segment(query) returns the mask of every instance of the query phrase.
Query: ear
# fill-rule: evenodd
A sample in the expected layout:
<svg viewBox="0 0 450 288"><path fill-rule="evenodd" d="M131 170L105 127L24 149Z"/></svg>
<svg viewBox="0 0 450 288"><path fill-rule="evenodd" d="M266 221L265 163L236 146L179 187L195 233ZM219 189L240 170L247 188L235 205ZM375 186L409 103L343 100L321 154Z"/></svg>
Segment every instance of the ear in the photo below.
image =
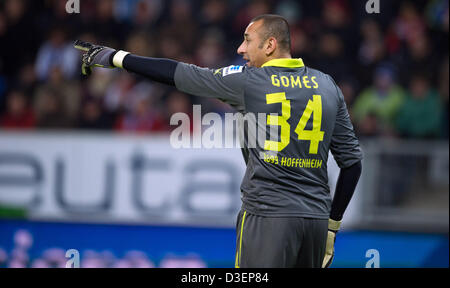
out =
<svg viewBox="0 0 450 288"><path fill-rule="evenodd" d="M277 47L277 41L274 37L270 37L266 42L266 47L265 52L266 56L268 56L272 55L275 51Z"/></svg>

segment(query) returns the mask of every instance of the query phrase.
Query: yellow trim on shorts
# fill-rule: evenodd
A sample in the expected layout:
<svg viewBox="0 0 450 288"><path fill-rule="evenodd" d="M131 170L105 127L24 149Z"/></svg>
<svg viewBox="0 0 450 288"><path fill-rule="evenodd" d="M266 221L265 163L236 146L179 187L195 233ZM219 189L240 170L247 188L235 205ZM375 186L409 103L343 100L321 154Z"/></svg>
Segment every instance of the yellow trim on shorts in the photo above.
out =
<svg viewBox="0 0 450 288"><path fill-rule="evenodd" d="M235 268L240 268L241 258L242 242L243 230L244 224L246 213L246 211L244 211L243 217L241 223L240 240L239 248L239 252L237 253L236 252ZM238 254L239 253L239 256Z"/></svg>

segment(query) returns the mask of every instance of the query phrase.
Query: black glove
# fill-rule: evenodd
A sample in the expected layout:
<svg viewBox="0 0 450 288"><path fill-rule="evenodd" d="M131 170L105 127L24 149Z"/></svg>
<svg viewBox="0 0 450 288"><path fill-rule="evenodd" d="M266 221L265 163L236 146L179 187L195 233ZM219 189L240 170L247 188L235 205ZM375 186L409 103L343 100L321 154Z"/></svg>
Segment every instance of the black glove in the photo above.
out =
<svg viewBox="0 0 450 288"><path fill-rule="evenodd" d="M90 75L92 71L92 67L111 68L109 69L115 68L112 61L114 56L117 52L117 50L108 47L95 45L90 43L78 40L74 43L74 47L77 49L85 52L82 57L82 71L83 75Z"/></svg>

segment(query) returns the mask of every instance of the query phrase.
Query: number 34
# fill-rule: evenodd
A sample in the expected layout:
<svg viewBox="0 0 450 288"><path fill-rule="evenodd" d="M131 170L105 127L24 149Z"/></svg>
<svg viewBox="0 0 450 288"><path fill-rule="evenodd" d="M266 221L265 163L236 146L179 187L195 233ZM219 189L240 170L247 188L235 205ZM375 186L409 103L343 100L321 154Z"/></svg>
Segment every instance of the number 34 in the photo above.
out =
<svg viewBox="0 0 450 288"><path fill-rule="evenodd" d="M322 113L322 103L320 95L313 95L313 100L309 100L300 120L295 130L299 140L310 141L309 154L317 154L318 150L319 142L323 141L324 133L321 129ZM290 142L290 126L287 121L291 116L291 109L290 100L287 100L285 92L278 93L266 94L267 105L268 104L282 103L282 112L281 116L277 116L267 115L267 125L275 125L281 127L280 142L268 140L265 141L264 150L281 152ZM305 130L306 125L311 116L313 112L313 126L312 130Z"/></svg>

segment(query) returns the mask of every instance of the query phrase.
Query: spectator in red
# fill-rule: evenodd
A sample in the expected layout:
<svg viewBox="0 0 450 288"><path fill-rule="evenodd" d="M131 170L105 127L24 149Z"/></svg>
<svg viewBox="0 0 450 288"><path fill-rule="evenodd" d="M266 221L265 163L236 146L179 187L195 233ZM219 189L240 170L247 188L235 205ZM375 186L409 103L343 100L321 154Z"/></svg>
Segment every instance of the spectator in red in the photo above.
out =
<svg viewBox="0 0 450 288"><path fill-rule="evenodd" d="M131 132L144 133L154 131L161 131L165 130L161 113L155 108L156 100L153 94L152 86L146 83L140 83L127 96L129 102L124 115L118 119L118 123L116 125L116 129L123 131Z"/></svg>
<svg viewBox="0 0 450 288"><path fill-rule="evenodd" d="M35 127L35 119L33 111L30 108L27 102L27 99L23 91L18 90L12 90L7 97L6 111L0 119L0 127L8 129L27 129Z"/></svg>
<svg viewBox="0 0 450 288"><path fill-rule="evenodd" d="M102 109L101 101L93 97L88 97L83 101L78 122L78 128L86 130L107 130L112 128L111 121L106 114Z"/></svg>
<svg viewBox="0 0 450 288"><path fill-rule="evenodd" d="M172 90L169 94L166 99L165 105L167 108L165 112L164 118L163 122L166 128L166 131L171 131L179 126L182 123L176 123L176 125L170 125L170 120L173 115L177 113L183 113L189 116L190 122L190 132L193 132L193 127L192 102L188 95L176 90Z"/></svg>

